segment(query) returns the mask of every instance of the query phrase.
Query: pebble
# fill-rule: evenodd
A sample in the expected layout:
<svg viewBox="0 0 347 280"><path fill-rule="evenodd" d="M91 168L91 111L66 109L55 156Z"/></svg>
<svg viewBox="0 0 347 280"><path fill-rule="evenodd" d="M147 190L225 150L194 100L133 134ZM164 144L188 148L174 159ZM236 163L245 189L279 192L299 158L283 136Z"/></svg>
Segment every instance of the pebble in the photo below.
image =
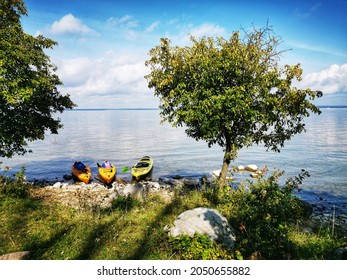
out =
<svg viewBox="0 0 347 280"><path fill-rule="evenodd" d="M236 170L239 172L245 171L245 167L242 165L238 165L240 166L237 166Z"/></svg>
<svg viewBox="0 0 347 280"><path fill-rule="evenodd" d="M62 187L62 183L61 182L57 182L51 187L54 188L61 188Z"/></svg>
<svg viewBox="0 0 347 280"><path fill-rule="evenodd" d="M257 165L252 164L245 167L246 172L247 171L254 172L256 172L258 169Z"/></svg>

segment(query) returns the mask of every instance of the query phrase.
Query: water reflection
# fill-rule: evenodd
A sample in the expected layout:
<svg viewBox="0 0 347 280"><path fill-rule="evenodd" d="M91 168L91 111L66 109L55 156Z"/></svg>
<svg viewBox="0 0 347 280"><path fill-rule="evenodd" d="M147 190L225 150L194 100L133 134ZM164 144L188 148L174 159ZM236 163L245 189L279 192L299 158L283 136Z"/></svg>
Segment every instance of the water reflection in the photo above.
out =
<svg viewBox="0 0 347 280"><path fill-rule="evenodd" d="M92 111L77 110L64 112L61 117L64 127L57 135L48 135L44 141L36 141L29 144L34 153L21 157L15 157L11 160L3 159L5 165L9 165L17 172L24 163L27 168L27 175L29 179L42 179L55 180L70 172L71 163L76 160L84 161L96 170L96 162L107 160L114 162L119 169L125 166L132 166L142 155L151 155L156 162L152 177L158 177L168 175L188 175L201 176L221 167L223 156L222 148L216 146L209 149L205 142L198 142L186 136L183 128L173 128L167 123L160 125L159 111L153 110L110 110ZM242 165L255 164L260 167L267 165L271 172L275 167L286 171L286 176L296 176L302 168L308 170L312 176L304 182L304 187L309 190L319 190L339 193L347 197L347 113L347 109L323 109L320 116L312 115L306 122L307 132L293 137L291 141L287 142L280 153L266 152L264 147L258 146L241 150L234 165Z"/></svg>

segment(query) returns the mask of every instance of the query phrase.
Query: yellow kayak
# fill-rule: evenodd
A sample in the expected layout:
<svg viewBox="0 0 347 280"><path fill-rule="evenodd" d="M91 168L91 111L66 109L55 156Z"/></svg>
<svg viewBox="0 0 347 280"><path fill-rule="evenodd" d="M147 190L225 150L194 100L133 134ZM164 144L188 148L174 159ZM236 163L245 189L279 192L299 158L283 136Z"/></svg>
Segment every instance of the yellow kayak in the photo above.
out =
<svg viewBox="0 0 347 280"><path fill-rule="evenodd" d="M150 173L153 167L153 160L152 158L148 156L144 156L131 168L132 174L136 179L138 179L147 175Z"/></svg>
<svg viewBox="0 0 347 280"><path fill-rule="evenodd" d="M72 166L72 174L75 179L83 182L87 184L90 182L91 176L91 171L89 167L81 162L77 162L77 160Z"/></svg>
<svg viewBox="0 0 347 280"><path fill-rule="evenodd" d="M112 164L107 165L103 164L102 166L98 164L98 170L100 178L108 184L109 184L114 180L116 173L116 169L114 165Z"/></svg>

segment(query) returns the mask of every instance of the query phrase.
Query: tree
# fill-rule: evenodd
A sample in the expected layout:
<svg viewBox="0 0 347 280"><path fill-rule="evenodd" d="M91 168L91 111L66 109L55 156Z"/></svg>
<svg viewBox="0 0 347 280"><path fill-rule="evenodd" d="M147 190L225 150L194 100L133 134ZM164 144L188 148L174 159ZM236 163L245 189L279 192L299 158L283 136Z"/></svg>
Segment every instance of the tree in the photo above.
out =
<svg viewBox="0 0 347 280"><path fill-rule="evenodd" d="M57 43L41 35L34 37L25 33L22 28L20 20L21 16L27 15L25 4L22 0L1 0L0 7L0 121L0 157L10 157L16 154L23 154L27 152L27 141L32 141L38 139L44 139L44 134L47 129L56 134L58 130L62 125L59 118L54 120L54 113L58 112L62 113L65 109L74 107L75 105L70 99L69 95L62 96L56 86L63 84L55 73L57 69L50 61L49 57L45 54L44 49L52 48Z"/></svg>
<svg viewBox="0 0 347 280"><path fill-rule="evenodd" d="M241 31L233 32L230 39L205 37L198 40L191 36L192 45L184 47L172 46L170 40L166 38L162 38L159 45L151 49L149 53L150 59L145 62L150 69L149 74L145 76L148 82L149 88L154 88L154 94L160 98L160 105L162 121L167 121L174 126L185 126L187 135L197 140L205 140L209 146L217 144L224 148L225 153L220 178L220 185L224 185L226 176L230 162L236 160L239 149L256 144L263 144L266 148L279 152L285 141L290 139L294 135L305 130L304 118L309 116L311 112L320 114L320 111L311 101L323 94L319 91L315 91L308 89L299 89L291 85L294 80L301 80L302 71L300 64L280 66L279 59L282 52L277 50L281 41L274 33L271 27L267 26L259 29L255 28L249 32L244 31L244 37L240 37Z"/></svg>

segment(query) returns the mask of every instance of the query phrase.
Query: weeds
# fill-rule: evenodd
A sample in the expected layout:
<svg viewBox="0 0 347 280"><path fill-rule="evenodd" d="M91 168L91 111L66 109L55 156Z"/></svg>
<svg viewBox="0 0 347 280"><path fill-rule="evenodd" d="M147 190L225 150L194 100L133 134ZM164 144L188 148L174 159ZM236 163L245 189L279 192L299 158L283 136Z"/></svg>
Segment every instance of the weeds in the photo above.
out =
<svg viewBox="0 0 347 280"><path fill-rule="evenodd" d="M119 196L115 198L112 202L112 204L111 208L116 210L120 210L126 212L127 212L134 208L134 207L139 205L139 201L138 201L134 199L130 196L129 195L127 196Z"/></svg>
<svg viewBox="0 0 347 280"><path fill-rule="evenodd" d="M25 176L25 166L22 166L21 171L20 171L15 175L15 179L12 179L5 176L0 176L0 193L3 193L4 195L16 198L23 198L28 197L29 193L29 184L25 181L26 177Z"/></svg>
<svg viewBox="0 0 347 280"><path fill-rule="evenodd" d="M307 175L304 171L298 177L288 180L283 188L277 181L283 173L275 171L273 175L267 178L260 178L255 182L248 181L235 188L228 186L217 191L212 185L201 190L188 191L181 195L177 192L174 199L170 203L162 201L159 196L150 196L141 202L128 196L115 198L110 208L106 211L96 211L97 205L89 207L84 199L76 194L80 199L79 210L53 203L49 204L29 196L23 168L22 172L13 180L1 178L0 185L0 255L16 251L29 250L32 259L238 259L329 259L329 252L335 247L345 245L346 237L340 238L323 229L315 233L301 233L296 226L303 217L302 204L293 194ZM177 238L170 238L164 228L168 225L172 225L176 217L182 212L197 207L207 207L214 208L224 215L236 231L236 248L232 251L212 242L205 236L196 234L192 237L184 236Z"/></svg>
<svg viewBox="0 0 347 280"><path fill-rule="evenodd" d="M208 237L197 233L192 237L184 235L177 238L170 238L169 243L170 243L173 254L178 254L181 259L190 260L219 260L232 259L233 253L222 247L216 243L211 241Z"/></svg>

